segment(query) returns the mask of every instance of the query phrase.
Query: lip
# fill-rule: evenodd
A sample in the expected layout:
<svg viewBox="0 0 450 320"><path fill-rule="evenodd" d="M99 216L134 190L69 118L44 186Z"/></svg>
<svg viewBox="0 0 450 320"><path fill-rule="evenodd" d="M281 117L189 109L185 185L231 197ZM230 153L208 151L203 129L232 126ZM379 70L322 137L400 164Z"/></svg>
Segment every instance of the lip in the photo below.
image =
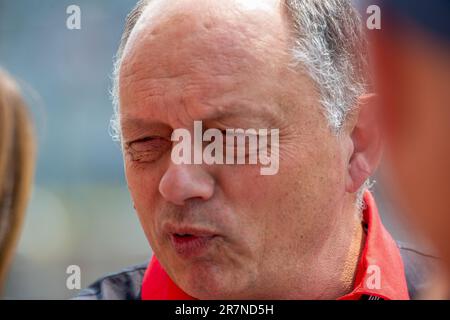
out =
<svg viewBox="0 0 450 320"><path fill-rule="evenodd" d="M166 231L169 236L171 245L177 254L183 258L191 258L200 256L205 253L212 243L215 238L218 237L218 234L210 230L186 226L166 226Z"/></svg>

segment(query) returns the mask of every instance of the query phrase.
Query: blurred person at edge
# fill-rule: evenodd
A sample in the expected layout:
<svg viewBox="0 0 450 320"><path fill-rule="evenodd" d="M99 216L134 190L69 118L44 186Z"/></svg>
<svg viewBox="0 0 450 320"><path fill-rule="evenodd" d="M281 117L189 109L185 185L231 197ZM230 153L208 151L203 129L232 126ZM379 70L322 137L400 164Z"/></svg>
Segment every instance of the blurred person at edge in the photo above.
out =
<svg viewBox="0 0 450 320"><path fill-rule="evenodd" d="M140 221L154 254L150 263L103 278L79 294L78 299L402 299L413 298L426 277L420 267L428 262L426 257L395 242L383 225L366 182L376 169L381 155L381 144L378 124L373 121L375 110L366 79L366 51L362 21L349 0L142 0L128 17L116 63L116 115L112 122L123 148L127 183ZM258 165L177 165L171 158L173 130L180 128L192 131L195 120L202 120L205 126L220 132L232 128L276 128L280 130L279 171L275 176L261 176Z"/></svg>
<svg viewBox="0 0 450 320"><path fill-rule="evenodd" d="M19 238L31 189L34 169L34 154L35 150L33 132L27 108L16 83L6 72L0 69L0 291L3 286L10 264L14 255L14 251Z"/></svg>
<svg viewBox="0 0 450 320"><path fill-rule="evenodd" d="M390 180L400 208L411 218L413 225L432 243L444 265L445 276L438 280L434 291L430 293L430 297L450 299L450 209L445 199L450 199L450 0L433 0L429 1L417 0L387 0L379 2L382 15L382 30L371 32L378 90L385 120L387 138L385 176Z"/></svg>

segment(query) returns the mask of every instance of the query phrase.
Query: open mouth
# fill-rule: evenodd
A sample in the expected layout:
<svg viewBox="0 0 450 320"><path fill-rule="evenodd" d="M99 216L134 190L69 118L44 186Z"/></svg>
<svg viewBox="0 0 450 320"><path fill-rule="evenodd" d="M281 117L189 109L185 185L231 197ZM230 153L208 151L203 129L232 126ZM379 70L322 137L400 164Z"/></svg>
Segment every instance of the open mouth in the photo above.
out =
<svg viewBox="0 0 450 320"><path fill-rule="evenodd" d="M173 240L177 243L181 244L184 243L188 243L196 240L197 239L202 238L191 234L180 234L176 233L172 235Z"/></svg>

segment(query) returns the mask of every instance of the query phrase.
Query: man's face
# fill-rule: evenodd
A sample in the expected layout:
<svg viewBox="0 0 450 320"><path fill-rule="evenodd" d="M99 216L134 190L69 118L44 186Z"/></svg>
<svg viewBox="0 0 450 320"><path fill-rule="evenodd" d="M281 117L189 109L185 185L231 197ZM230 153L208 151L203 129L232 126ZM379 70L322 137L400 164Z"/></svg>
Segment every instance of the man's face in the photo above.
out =
<svg viewBox="0 0 450 320"><path fill-rule="evenodd" d="M166 1L162 8L154 8L153 13L145 12L128 43L120 73L120 112L127 182L142 225L153 251L171 278L187 293L197 298L267 298L267 294L280 295L301 271L306 275L303 281L307 288L312 261L330 256L324 249L343 205L346 159L338 138L330 132L319 102L319 96L309 78L289 69L288 36L282 15L277 9L235 7L229 11L232 1L200 9L182 1ZM192 129L195 120L202 121L204 130L211 128L222 130L233 128L275 128L280 130L280 169L275 176L262 176L259 165L175 165L171 159L171 133L178 128ZM296 293L301 295L303 288L299 287Z"/></svg>

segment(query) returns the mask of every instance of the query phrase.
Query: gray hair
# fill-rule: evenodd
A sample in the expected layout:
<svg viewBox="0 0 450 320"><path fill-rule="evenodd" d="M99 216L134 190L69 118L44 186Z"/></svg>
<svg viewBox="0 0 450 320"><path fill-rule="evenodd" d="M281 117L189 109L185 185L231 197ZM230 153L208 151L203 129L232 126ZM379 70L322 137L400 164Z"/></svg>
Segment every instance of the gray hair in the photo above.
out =
<svg viewBox="0 0 450 320"><path fill-rule="evenodd" d="M358 97L365 93L368 85L367 70L367 53L365 37L360 17L351 0L281 0L291 21L294 38L294 44L292 50L294 66L304 69L313 80L321 96L321 103L323 107L331 129L338 135L349 113L358 102ZM125 28L115 60L112 95L114 106L114 114L111 120L111 133L114 140L120 141L119 99L118 94L119 89L118 78L123 52L131 32L150 0L140 0L127 17ZM360 197L365 189L363 185Z"/></svg>
<svg viewBox="0 0 450 320"><path fill-rule="evenodd" d="M338 132L346 120L347 115L358 102L358 97L365 93L367 89L367 52L363 27L358 13L349 0L284 0L292 19L295 33L295 44L293 50L294 63L306 69L309 75L316 84L321 94L321 101L332 129Z"/></svg>

